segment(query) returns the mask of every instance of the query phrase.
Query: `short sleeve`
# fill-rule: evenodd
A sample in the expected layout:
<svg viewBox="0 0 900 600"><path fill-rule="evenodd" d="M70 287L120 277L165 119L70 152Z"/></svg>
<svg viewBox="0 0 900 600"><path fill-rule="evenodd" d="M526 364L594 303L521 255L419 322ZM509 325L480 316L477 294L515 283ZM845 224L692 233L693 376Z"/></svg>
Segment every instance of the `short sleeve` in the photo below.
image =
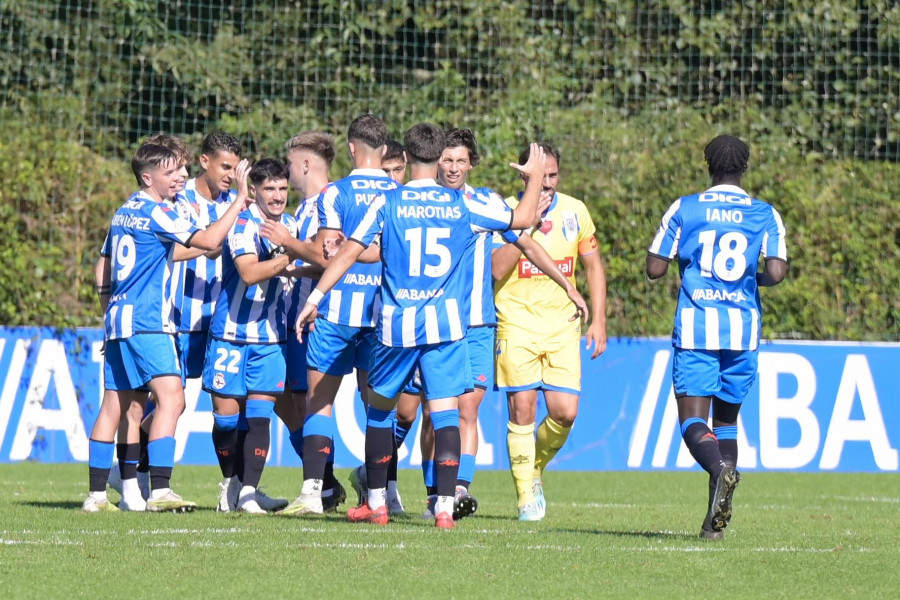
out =
<svg viewBox="0 0 900 600"><path fill-rule="evenodd" d="M762 247L762 253L765 258L776 258L787 261L786 240L786 235L784 226L780 215L774 207L771 207L771 216L768 221Z"/></svg>
<svg viewBox="0 0 900 600"><path fill-rule="evenodd" d="M387 201L387 197L383 194L376 197L370 204L362 220L349 238L352 239L367 247L371 244L377 235L382 232L384 221L385 208Z"/></svg>
<svg viewBox="0 0 900 600"><path fill-rule="evenodd" d="M246 255L259 255L258 241L259 239L259 229L256 222L242 215L235 222L228 234L228 245L231 256L235 258Z"/></svg>
<svg viewBox="0 0 900 600"><path fill-rule="evenodd" d="M160 240L176 242L185 246L193 234L200 230L193 222L180 216L172 206L164 204L158 204L152 208L150 215L150 220L149 224L152 231Z"/></svg>
<svg viewBox="0 0 900 600"><path fill-rule="evenodd" d="M656 235L648 251L651 254L665 259L670 260L676 256L678 249L678 243L681 231L680 199L677 199L669 208L663 217Z"/></svg>
<svg viewBox="0 0 900 600"><path fill-rule="evenodd" d="M473 192L464 194L464 201L470 214L470 220L473 232L478 233L485 231L503 232L508 230L512 222L513 212L500 196L488 188L476 188Z"/></svg>
<svg viewBox="0 0 900 600"><path fill-rule="evenodd" d="M320 196L317 204L319 227L329 229L342 230L342 218L340 212L340 207L338 202L339 194L339 188L333 184L329 184L323 191Z"/></svg>
<svg viewBox="0 0 900 600"><path fill-rule="evenodd" d="M103 244L100 252L100 256L107 257L111 256L112 251L111 244L111 240L110 231L108 230Z"/></svg>

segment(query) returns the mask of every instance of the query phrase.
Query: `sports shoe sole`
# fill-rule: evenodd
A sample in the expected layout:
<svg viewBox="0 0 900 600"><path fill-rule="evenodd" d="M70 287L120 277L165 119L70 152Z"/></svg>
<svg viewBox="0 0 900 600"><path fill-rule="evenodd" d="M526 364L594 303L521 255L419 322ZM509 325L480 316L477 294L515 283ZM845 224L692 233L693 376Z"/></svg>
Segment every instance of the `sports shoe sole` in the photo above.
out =
<svg viewBox="0 0 900 600"><path fill-rule="evenodd" d="M161 502L155 503L152 500L147 502L147 506L146 510L149 512L161 512L184 513L189 513L195 511L197 508L197 504L190 502Z"/></svg>
<svg viewBox="0 0 900 600"><path fill-rule="evenodd" d="M716 483L716 487L711 508L710 524L713 531L720 532L726 528L732 516L732 501L734 492L741 478L739 473L734 467L726 466L720 474Z"/></svg>
<svg viewBox="0 0 900 600"><path fill-rule="evenodd" d="M464 494L454 500L453 514L452 517L455 522L467 516L473 515L477 512L478 504L477 499L473 496L469 494Z"/></svg>

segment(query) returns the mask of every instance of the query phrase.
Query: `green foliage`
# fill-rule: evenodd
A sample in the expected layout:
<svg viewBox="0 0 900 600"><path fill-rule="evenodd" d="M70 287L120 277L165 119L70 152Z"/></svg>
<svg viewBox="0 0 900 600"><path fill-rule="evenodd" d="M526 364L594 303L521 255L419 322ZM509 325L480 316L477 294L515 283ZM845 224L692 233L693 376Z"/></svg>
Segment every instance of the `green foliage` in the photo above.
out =
<svg viewBox="0 0 900 600"><path fill-rule="evenodd" d="M418 120L474 129L485 160L472 177L510 195L521 185L508 165L528 139L549 139L563 148L563 190L586 200L597 223L609 277L609 332L614 335L666 335L670 328L678 276L650 284L642 274L644 255L663 211L674 198L708 185L701 154L704 142L722 131L741 135L753 145L753 159L745 187L781 210L788 232L792 271L785 284L764 292L764 335L825 339L900 339L896 298L898 237L893 199L900 148L899 8L890 2L847 3L810 0L726 3L678 0L526 3L501 0L317 0L312 2L191 0L173 5L148 0L59 2L11 0L0 5L0 108L6 127L0 134L0 190L6 270L0 295L0 323L96 324L91 268L111 211L131 188L126 161L142 136L159 131L182 135L196 147L206 132L220 128L240 135L249 157L283 156L283 143L296 131L314 128L332 132L342 147L348 122L366 111L384 116L395 139ZM331 175L342 176L350 166L341 147Z"/></svg>
<svg viewBox="0 0 900 600"><path fill-rule="evenodd" d="M0 323L7 325L49 325L70 326L100 323L94 292L93 267L115 207L125 199L133 180L122 163L101 158L77 142L67 139L68 133L39 124L16 121L3 114L6 126L0 130L0 168L4 183L0 188L0 234L5 242L0 248L0 260L5 265L0 274Z"/></svg>

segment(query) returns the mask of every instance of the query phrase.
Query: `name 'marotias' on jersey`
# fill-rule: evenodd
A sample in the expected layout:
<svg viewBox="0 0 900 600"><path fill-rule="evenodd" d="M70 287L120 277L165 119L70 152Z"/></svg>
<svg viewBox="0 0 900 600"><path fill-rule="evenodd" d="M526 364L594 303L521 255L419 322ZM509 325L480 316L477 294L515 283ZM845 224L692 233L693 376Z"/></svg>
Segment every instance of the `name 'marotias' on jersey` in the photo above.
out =
<svg viewBox="0 0 900 600"><path fill-rule="evenodd" d="M493 281L491 263L493 244L492 240L494 233L490 231L481 231L471 238L471 260L467 261L468 270L471 287L466 299L469 327L495 326L497 321L494 299ZM503 197L488 188L475 188L466 183L464 191L469 194L477 194L486 202L504 204ZM519 236L511 230L499 234L506 242L514 242Z"/></svg>
<svg viewBox="0 0 900 600"><path fill-rule="evenodd" d="M139 333L176 333L176 327L173 320L175 285L172 277L174 247L176 243L187 244L193 234L199 230L192 222L179 216L170 203L156 201L143 191L134 194L115 213L101 254L109 257L111 277L111 296L104 318L106 339L127 338Z"/></svg>
<svg viewBox="0 0 900 600"><path fill-rule="evenodd" d="M372 201L380 194L396 188L397 184L380 169L354 169L348 176L327 186L319 198L318 213L320 228L338 230L348 237L357 229ZM376 323L378 292L381 285L382 267L380 263L355 263L325 297L319 306L319 314L332 323L357 327L374 327Z"/></svg>
<svg viewBox="0 0 900 600"><path fill-rule="evenodd" d="M175 319L179 332L208 331L215 304L221 288L222 264L221 256L212 260L202 255L193 259L176 263L177 280ZM196 178L187 181L183 190L177 194L174 203L177 210L182 217L189 219L201 228L206 228L223 216L238 194L235 190L223 190L215 200L207 199L196 189Z"/></svg>
<svg viewBox="0 0 900 600"><path fill-rule="evenodd" d="M284 317L284 277L277 276L251 286L245 284L236 268L235 259L247 255L255 255L260 262L270 259L274 245L260 235L260 226L266 219L257 205L253 204L239 214L226 239L222 250L223 266L222 288L217 300L209 331L213 338L231 341L261 344L286 342L287 328ZM297 233L296 223L290 215L282 214L280 221L294 237Z"/></svg>
<svg viewBox="0 0 900 600"><path fill-rule="evenodd" d="M495 283L495 299L498 324L497 339L579 339L581 335L580 320L569 321L575 309L565 290L520 253L518 262L509 274ZM579 255L587 255L597 250L593 239L596 229L586 205L580 200L558 192L544 213L540 226L530 232L534 241L542 246L571 284L575 286L575 266ZM518 204L520 198L507 198L506 202L513 206ZM495 236L495 246L503 244Z"/></svg>
<svg viewBox="0 0 900 600"><path fill-rule="evenodd" d="M289 331L294 331L298 314L306 304L307 298L318 282L318 278L301 277L289 281L285 290L286 316L286 322ZM319 193L312 197L302 200L295 214L295 219L297 226L297 238L302 241L306 241L316 235L319 227L317 204ZM307 264L299 259L294 262L298 267Z"/></svg>
<svg viewBox="0 0 900 600"><path fill-rule="evenodd" d="M683 349L730 350L754 350L758 348L761 325L761 306L756 278L759 257L787 260L784 226L779 214L771 205L748 195L743 189L732 185L717 185L702 193L682 197L675 201L664 215L659 230L649 250L651 254L670 261L677 254L682 281L676 311L672 345Z"/></svg>
<svg viewBox="0 0 900 600"><path fill-rule="evenodd" d="M383 276L381 317L378 323L379 335L383 344L395 347L411 347L459 340L464 337L468 322L464 306L472 281L465 262L472 259L471 237L482 231L507 231L511 223L512 211L503 203L489 202L478 194L471 194L439 186L434 179L413 181L379 197L373 202L359 226L350 237L366 246L381 232Z"/></svg>

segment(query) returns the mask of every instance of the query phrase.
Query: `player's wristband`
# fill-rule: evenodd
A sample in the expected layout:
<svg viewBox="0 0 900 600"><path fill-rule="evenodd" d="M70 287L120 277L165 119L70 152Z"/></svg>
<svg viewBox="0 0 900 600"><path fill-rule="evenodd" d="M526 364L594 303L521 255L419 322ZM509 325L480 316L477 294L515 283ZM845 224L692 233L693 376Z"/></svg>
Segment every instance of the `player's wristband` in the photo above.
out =
<svg viewBox="0 0 900 600"><path fill-rule="evenodd" d="M310 294L307 299L307 303L313 304L317 307L324 297L325 294L316 287Z"/></svg>

